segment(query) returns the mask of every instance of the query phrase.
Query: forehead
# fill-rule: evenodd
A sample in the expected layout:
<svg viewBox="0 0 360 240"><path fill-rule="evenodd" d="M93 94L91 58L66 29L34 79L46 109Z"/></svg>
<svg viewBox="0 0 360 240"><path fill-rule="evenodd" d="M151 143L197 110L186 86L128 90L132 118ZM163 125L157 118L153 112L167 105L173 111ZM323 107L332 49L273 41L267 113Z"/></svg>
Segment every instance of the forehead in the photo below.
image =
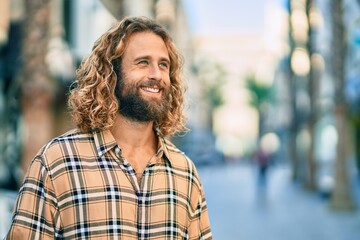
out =
<svg viewBox="0 0 360 240"><path fill-rule="evenodd" d="M138 53L141 54L156 53L162 55L167 55L161 57L168 57L169 55L167 47L163 39L158 35L150 31L145 31L147 32L138 32L131 35L128 40L127 46L125 50L124 54L134 54Z"/></svg>

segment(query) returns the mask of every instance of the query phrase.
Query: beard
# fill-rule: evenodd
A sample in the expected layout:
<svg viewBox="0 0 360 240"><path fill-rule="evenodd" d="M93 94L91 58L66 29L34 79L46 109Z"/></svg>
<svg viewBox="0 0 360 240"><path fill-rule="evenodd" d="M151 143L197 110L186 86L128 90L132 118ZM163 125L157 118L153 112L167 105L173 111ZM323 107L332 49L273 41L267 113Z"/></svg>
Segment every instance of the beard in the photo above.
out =
<svg viewBox="0 0 360 240"><path fill-rule="evenodd" d="M143 123L152 121L159 124L165 119L167 115L170 110L170 96L168 87L162 85L162 95L160 99L150 98L145 100L141 95L140 90L140 86L135 84L129 83L125 83L121 77L118 82L115 93L119 103L119 107L118 112L125 117L133 121ZM152 86L156 83L157 85L159 81L149 80L145 82L141 82L142 86Z"/></svg>

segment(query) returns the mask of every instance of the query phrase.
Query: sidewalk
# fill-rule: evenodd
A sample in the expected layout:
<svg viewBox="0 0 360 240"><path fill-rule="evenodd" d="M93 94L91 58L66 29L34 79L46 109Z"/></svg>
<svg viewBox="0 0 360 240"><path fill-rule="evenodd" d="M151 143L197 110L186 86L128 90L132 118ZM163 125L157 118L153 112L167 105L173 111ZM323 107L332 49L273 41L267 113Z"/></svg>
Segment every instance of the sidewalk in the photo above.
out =
<svg viewBox="0 0 360 240"><path fill-rule="evenodd" d="M354 212L335 212L329 209L329 200L321 198L319 194L306 192L302 187L290 182L290 173L288 169L283 167L275 167L270 169L266 186L257 186L257 172L250 166L237 163L221 166L221 165L199 168L199 172L205 191L210 217L214 239L223 240L264 240L360 240L360 207L358 202L358 209Z"/></svg>
<svg viewBox="0 0 360 240"><path fill-rule="evenodd" d="M327 200L322 199L319 194L306 192L302 187L291 183L288 169L280 167L270 169L266 186L261 187L257 186L257 172L248 165L237 164L217 165L207 167L199 167L198 169L205 191L210 217L214 240L360 240L360 187L358 182L357 202L358 208L356 212L334 212L330 210ZM4 237L10 223L12 209L16 196L15 192L0 190L0 211L1 215L0 226L0 240Z"/></svg>
<svg viewBox="0 0 360 240"><path fill-rule="evenodd" d="M17 193L18 192L0 189L0 211L1 215L0 224L0 239L3 239L9 228L11 220L13 208L16 199Z"/></svg>

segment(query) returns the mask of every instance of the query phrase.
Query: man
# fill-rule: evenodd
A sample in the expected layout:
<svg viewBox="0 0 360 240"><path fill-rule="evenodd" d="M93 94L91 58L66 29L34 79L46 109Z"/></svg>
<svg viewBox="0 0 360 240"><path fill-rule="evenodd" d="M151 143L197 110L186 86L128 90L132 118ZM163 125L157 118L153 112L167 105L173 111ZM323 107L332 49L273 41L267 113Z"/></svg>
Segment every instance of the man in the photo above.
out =
<svg viewBox="0 0 360 240"><path fill-rule="evenodd" d="M127 18L106 33L95 43L92 53L81 65L77 73L76 87L70 92L69 103L73 118L78 128L54 139L41 149L32 162L19 194L11 227L7 235L7 239L208 239L212 239L203 189L193 163L164 137L185 129L183 111L183 84L180 74L182 65L181 58L167 32L158 24L148 18Z"/></svg>

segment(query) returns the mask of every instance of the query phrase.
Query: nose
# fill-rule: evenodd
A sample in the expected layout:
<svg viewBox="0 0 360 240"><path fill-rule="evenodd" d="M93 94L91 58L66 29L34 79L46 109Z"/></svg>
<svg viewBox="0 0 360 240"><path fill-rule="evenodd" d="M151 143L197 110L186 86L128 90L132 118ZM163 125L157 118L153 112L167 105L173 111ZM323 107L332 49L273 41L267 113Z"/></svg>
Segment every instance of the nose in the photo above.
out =
<svg viewBox="0 0 360 240"><path fill-rule="evenodd" d="M151 67L149 69L149 76L148 74L149 79L160 80L161 80L161 76L162 76L160 68L157 64L151 64Z"/></svg>

